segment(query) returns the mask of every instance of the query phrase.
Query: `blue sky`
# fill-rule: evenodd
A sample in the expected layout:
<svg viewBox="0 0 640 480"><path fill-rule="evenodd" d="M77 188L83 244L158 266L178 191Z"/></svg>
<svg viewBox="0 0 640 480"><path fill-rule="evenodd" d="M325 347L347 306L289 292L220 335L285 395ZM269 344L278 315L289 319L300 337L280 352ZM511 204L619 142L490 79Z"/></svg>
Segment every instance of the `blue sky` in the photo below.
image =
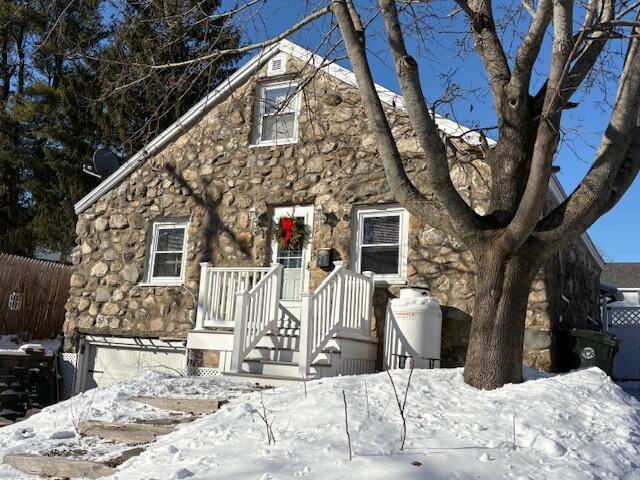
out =
<svg viewBox="0 0 640 480"><path fill-rule="evenodd" d="M447 15L453 8L453 2L442 2L429 11L430 18L423 24L430 27L421 31L427 35L420 39L413 35L408 36L408 47L419 61L424 92L430 102L440 97L445 87L444 75L448 75L466 94L451 104L438 107L438 112L469 126L495 126L495 118L484 71L468 40L462 36L465 20L460 12L452 17ZM573 98L580 104L577 109L565 112L564 122L566 127L560 151L555 163L561 167L558 177L566 191L570 193L584 176L592 161L594 149L607 122L610 111L607 106L615 93L616 83L604 82L604 88L594 88ZM628 192L614 209L597 221L588 232L607 261L640 261L640 253L635 247L640 228L636 213L640 198L640 181L636 180ZM248 39L264 39L283 31L313 9L314 5L303 1L275 1L261 9L259 18L255 17L243 23ZM399 89L380 22L374 19L368 29L367 44L374 76L377 82L395 91ZM310 49L319 48L331 26L328 18L296 34L290 39ZM543 80L547 69L547 59L543 54L533 83L538 87ZM365 18L372 18L374 2L361 2ZM510 32L502 38L506 48L516 48L517 44ZM622 42L611 46L615 63L623 51ZM506 8L512 5L495 2L497 15L506 14ZM520 26L529 24L525 13L515 18ZM345 66L349 66L347 61L340 61ZM339 37L334 33L333 40Z"/></svg>

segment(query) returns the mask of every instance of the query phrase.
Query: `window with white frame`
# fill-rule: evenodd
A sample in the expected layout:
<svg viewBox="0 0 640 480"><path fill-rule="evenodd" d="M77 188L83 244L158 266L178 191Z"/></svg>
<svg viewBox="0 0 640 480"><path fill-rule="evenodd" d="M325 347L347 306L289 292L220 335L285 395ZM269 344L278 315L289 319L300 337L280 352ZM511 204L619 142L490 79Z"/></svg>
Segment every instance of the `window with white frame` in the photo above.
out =
<svg viewBox="0 0 640 480"><path fill-rule="evenodd" d="M146 278L146 283L159 284L181 284L184 280L184 273L186 257L187 235L188 222L184 221L157 221L152 224L152 236L149 248L148 266Z"/></svg>
<svg viewBox="0 0 640 480"><path fill-rule="evenodd" d="M374 273L374 278L381 281L398 282L405 280L407 257L408 214L403 208L394 206L387 207L361 208L356 211L355 254L355 268L360 272L370 271Z"/></svg>
<svg viewBox="0 0 640 480"><path fill-rule="evenodd" d="M256 135L255 143L259 145L275 145L293 143L297 142L298 132L299 95L297 83L287 81L262 85L258 87L257 96L258 97Z"/></svg>

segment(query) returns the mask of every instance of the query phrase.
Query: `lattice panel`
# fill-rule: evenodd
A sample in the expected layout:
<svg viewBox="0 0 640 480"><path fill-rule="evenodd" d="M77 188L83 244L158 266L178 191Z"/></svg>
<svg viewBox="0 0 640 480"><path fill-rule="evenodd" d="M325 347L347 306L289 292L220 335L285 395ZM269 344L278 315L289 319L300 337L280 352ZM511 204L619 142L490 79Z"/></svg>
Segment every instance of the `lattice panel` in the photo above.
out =
<svg viewBox="0 0 640 480"><path fill-rule="evenodd" d="M74 381L76 373L77 357L77 353L63 353L58 355L58 365L59 373L62 378L61 393L60 391L61 399L59 400L65 400L73 396L73 391Z"/></svg>
<svg viewBox="0 0 640 480"><path fill-rule="evenodd" d="M609 322L609 326L640 326L640 307L633 307L629 308L613 308L610 310L608 310Z"/></svg>
<svg viewBox="0 0 640 480"><path fill-rule="evenodd" d="M206 377L221 376L222 374L219 369L215 368L199 367L187 367L187 376Z"/></svg>

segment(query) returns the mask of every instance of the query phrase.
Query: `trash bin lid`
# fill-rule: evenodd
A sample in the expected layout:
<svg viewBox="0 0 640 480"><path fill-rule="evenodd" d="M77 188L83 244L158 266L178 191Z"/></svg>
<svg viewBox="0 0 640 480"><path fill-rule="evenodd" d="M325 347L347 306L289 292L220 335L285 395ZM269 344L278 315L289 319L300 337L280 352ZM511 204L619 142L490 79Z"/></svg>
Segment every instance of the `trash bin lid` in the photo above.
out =
<svg viewBox="0 0 640 480"><path fill-rule="evenodd" d="M619 343L613 336L607 333L592 330L582 329L572 329L571 334L575 337L582 338L594 342L610 346L615 346Z"/></svg>

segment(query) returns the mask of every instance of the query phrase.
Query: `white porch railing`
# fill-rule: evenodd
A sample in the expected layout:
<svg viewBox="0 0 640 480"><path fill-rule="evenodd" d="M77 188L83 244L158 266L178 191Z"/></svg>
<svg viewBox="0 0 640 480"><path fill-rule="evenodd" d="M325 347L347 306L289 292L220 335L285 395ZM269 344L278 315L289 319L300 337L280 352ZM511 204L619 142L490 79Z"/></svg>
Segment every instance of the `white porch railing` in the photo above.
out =
<svg viewBox="0 0 640 480"><path fill-rule="evenodd" d="M270 329L275 328L278 320L279 302L281 296L282 276L283 266L278 263L273 263L268 273L261 278L250 291L236 292L236 303L234 337L234 342L230 368L235 371L240 371L245 357L257 344L260 340Z"/></svg>
<svg viewBox="0 0 640 480"><path fill-rule="evenodd" d="M360 274L349 270L344 267L342 262L334 262L335 268L314 292L302 293L302 299L300 325L300 371L302 376L307 377L312 361L338 332L346 332L366 336L370 336L370 324L374 284L371 273Z"/></svg>
<svg viewBox="0 0 640 480"><path fill-rule="evenodd" d="M233 327L236 314L236 293L252 290L260 280L270 272L270 267L214 267L209 263L201 263L200 281L196 321L196 330L202 330L206 327Z"/></svg>

